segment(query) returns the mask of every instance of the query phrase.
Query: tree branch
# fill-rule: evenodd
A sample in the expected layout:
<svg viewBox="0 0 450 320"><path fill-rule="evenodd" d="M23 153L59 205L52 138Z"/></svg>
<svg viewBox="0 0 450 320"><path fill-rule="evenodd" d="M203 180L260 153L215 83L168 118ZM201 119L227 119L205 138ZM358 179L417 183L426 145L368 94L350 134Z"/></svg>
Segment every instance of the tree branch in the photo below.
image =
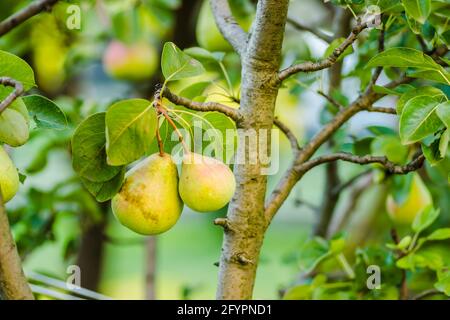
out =
<svg viewBox="0 0 450 320"><path fill-rule="evenodd" d="M288 139L290 143L290 144L295 157L301 149L299 145L298 140L294 133L282 122L277 118L275 118L274 121L274 125L280 129L285 135Z"/></svg>
<svg viewBox="0 0 450 320"><path fill-rule="evenodd" d="M0 102L0 114L17 98L21 95L24 91L23 85L20 82L8 77L0 77L0 84L6 86L13 87L14 91L7 96L4 100Z"/></svg>
<svg viewBox="0 0 450 320"><path fill-rule="evenodd" d="M183 97L177 95L173 93L166 87L162 95L170 101L175 104L180 105L192 110L204 112L210 112L214 111L219 112L224 114L233 120L238 123L242 120L242 116L238 110L222 104L214 102L199 102L193 101Z"/></svg>
<svg viewBox="0 0 450 320"><path fill-rule="evenodd" d="M287 23L288 23L293 27L298 30L302 31L306 31L312 34L328 43L332 42L333 38L329 36L321 31L304 25L292 18L288 17L287 19Z"/></svg>
<svg viewBox="0 0 450 320"><path fill-rule="evenodd" d="M242 56L246 50L248 41L248 37L247 33L243 30L234 17L228 2L228 0L210 0L211 8L217 25L220 31L224 37L232 46L237 53ZM209 32L207 29L205 32Z"/></svg>
<svg viewBox="0 0 450 320"><path fill-rule="evenodd" d="M359 156L348 153L334 153L336 154L324 155L316 158L312 160L306 162L299 166L296 170L303 171L307 171L321 164L330 162L340 160L357 164L364 165L368 164L377 163L383 166L388 173L393 174L406 174L410 172L414 171L418 169L423 165L425 158L422 153L415 157L412 161L405 165L398 165L390 161L384 156L370 156L372 155Z"/></svg>
<svg viewBox="0 0 450 320"><path fill-rule="evenodd" d="M0 269L0 300L4 299L9 300L33 300L34 298L22 269L21 262L14 240L11 233L8 219L2 198L1 189L0 191Z"/></svg>
<svg viewBox="0 0 450 320"><path fill-rule="evenodd" d="M321 130L304 146L275 189L272 193L267 202L265 212L267 222L270 223L276 213L288 196L294 186L309 169L301 165L312 157L319 147L323 145L340 127L356 114L372 106L374 102L385 96L383 93L375 93L372 89L372 87L368 87L365 93L358 98L351 104L347 107L339 111L331 121ZM385 88L394 88L398 85L412 81L412 79L404 76L387 84Z"/></svg>
<svg viewBox="0 0 450 320"><path fill-rule="evenodd" d="M50 8L59 0L38 0L40 1L35 1L23 9L12 15L4 20L5 21L0 22L0 36L2 36L10 31L14 28L40 12Z"/></svg>
<svg viewBox="0 0 450 320"><path fill-rule="evenodd" d="M318 90L317 93L323 97L330 103L334 106L339 110L343 109L344 107L337 101L329 95L324 92L320 90Z"/></svg>
<svg viewBox="0 0 450 320"><path fill-rule="evenodd" d="M335 64L338 59L346 49L356 41L358 35L367 27L367 23L361 23L359 22L352 30L351 34L346 38L344 42L335 49L326 59L316 62L310 62L310 61L294 65L283 70L279 72L278 77L279 81L283 81L292 75L301 72L311 72L320 70L328 68Z"/></svg>
<svg viewBox="0 0 450 320"><path fill-rule="evenodd" d="M397 115L396 109L395 108L387 107L383 107L371 106L366 109L367 111L372 112L385 113L390 114Z"/></svg>

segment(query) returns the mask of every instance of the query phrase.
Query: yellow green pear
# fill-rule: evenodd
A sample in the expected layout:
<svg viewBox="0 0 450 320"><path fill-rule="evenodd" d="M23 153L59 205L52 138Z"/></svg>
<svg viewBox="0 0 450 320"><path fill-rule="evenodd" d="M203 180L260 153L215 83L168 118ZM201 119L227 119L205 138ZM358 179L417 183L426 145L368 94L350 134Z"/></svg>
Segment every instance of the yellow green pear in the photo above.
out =
<svg viewBox="0 0 450 320"><path fill-rule="evenodd" d="M154 235L162 233L170 229L178 220L184 207L178 193L178 175L177 168L170 155L166 154L153 154L142 161L126 173L124 183L119 193L112 198L112 209L114 214L121 224L137 233L145 235Z"/></svg>
<svg viewBox="0 0 450 320"><path fill-rule="evenodd" d="M401 203L397 203L392 195L387 196L386 205L387 211L389 215L394 222L398 224L411 225L417 215L424 209L432 203L432 198L430 193L422 180L418 174L414 172L413 180L408 194L405 200Z"/></svg>
<svg viewBox="0 0 450 320"><path fill-rule="evenodd" d="M19 187L19 176L16 168L8 155L2 146L0 144L0 184L2 195L3 202L5 203L12 199L18 191Z"/></svg>
<svg viewBox="0 0 450 320"><path fill-rule="evenodd" d="M236 185L235 177L229 167L220 161L213 158L194 153L188 153L184 154L180 178L179 189L180 195L185 204L190 208L199 212L209 212L218 210L225 206L231 199L235 191Z"/></svg>

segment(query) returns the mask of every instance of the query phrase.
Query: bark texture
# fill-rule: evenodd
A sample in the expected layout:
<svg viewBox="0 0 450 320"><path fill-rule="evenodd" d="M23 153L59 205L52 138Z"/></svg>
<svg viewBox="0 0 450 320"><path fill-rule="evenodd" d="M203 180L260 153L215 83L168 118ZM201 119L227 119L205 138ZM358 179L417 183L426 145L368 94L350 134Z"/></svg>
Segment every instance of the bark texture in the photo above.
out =
<svg viewBox="0 0 450 320"><path fill-rule="evenodd" d="M0 300L33 300L34 298L22 269L21 262L14 240L11 233L8 219L0 191Z"/></svg>
<svg viewBox="0 0 450 320"><path fill-rule="evenodd" d="M264 213L264 202L266 193L267 177L261 174L263 166L258 155L255 163L240 164L235 166L235 173L237 184L235 195L230 204L227 216L227 227L225 231L220 262L219 279L217 294L217 299L251 299L260 251L267 224ZM274 122L274 111L278 90L277 74L280 64L281 50L289 0L259 0L257 7L257 13L246 50L240 49L242 66L241 109L242 119L238 124L239 129L243 129L242 135L248 130L255 132L257 139L267 139ZM238 154L246 154L248 148L245 143L240 143L238 147Z"/></svg>

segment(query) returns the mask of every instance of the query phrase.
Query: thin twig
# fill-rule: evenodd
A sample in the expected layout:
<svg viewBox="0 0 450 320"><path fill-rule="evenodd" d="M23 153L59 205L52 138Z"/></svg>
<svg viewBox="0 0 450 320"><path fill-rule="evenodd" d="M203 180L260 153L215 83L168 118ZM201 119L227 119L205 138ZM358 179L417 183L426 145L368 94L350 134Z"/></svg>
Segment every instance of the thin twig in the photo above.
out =
<svg viewBox="0 0 450 320"><path fill-rule="evenodd" d="M23 9L12 15L4 20L5 21L0 22L0 36L2 36L10 31L17 26L39 13L52 7L59 0L38 0L40 1L35 1Z"/></svg>
<svg viewBox="0 0 450 320"><path fill-rule="evenodd" d="M306 26L292 18L288 17L287 19L287 23L288 23L293 27L298 30L302 31L306 31L312 34L328 43L332 42L333 40L331 36L329 36L323 32L322 32L311 27Z"/></svg>
<svg viewBox="0 0 450 320"><path fill-rule="evenodd" d="M324 92L320 90L318 90L317 93L323 97L334 106L339 110L345 108L341 104L332 97Z"/></svg>
<svg viewBox="0 0 450 320"><path fill-rule="evenodd" d="M21 95L24 91L23 85L18 81L8 77L0 77L0 84L14 88L14 91L7 96L4 100L0 102L0 114L16 99Z"/></svg>
<svg viewBox="0 0 450 320"><path fill-rule="evenodd" d="M275 118L274 121L274 125L280 129L285 135L289 141L294 155L296 155L300 149L299 143L297 138L293 132L282 122L277 118Z"/></svg>
<svg viewBox="0 0 450 320"><path fill-rule="evenodd" d="M370 156L372 155L359 156L348 153L342 153L338 153L320 156L314 159L308 161L299 166L296 170L303 171L307 171L321 164L330 162L340 160L357 164L363 165L375 163L382 165L388 173L393 174L406 174L410 172L414 171L418 169L422 166L425 159L424 155L422 154L419 155L406 165L398 165L390 161L384 156Z"/></svg>
<svg viewBox="0 0 450 320"><path fill-rule="evenodd" d="M214 102L199 102L193 101L183 97L177 95L173 93L166 87L162 95L170 101L175 104L180 105L192 110L204 112L210 112L214 111L219 112L224 114L236 122L242 121L242 116L238 110L222 104Z"/></svg>
<svg viewBox="0 0 450 320"><path fill-rule="evenodd" d="M316 62L310 62L310 61L294 65L291 66L279 72L278 79L280 82L286 79L292 75L301 72L312 72L317 71L331 67L345 51L345 50L355 42L358 36L363 30L367 28L367 23L363 23L359 22L352 30L351 34L326 58L320 61Z"/></svg>
<svg viewBox="0 0 450 320"><path fill-rule="evenodd" d="M372 106L366 109L366 110L370 112L373 112L384 113L396 115L397 113L396 109L395 108L387 107L382 107Z"/></svg>

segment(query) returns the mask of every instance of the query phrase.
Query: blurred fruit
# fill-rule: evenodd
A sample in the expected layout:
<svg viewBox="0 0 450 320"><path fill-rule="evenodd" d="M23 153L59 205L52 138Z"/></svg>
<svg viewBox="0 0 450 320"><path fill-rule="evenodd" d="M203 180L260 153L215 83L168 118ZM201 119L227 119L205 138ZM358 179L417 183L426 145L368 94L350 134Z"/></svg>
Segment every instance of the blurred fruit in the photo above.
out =
<svg viewBox="0 0 450 320"><path fill-rule="evenodd" d="M2 146L0 146L0 185L2 194L3 202L5 203L12 199L18 191L19 185L19 176L16 168L6 152Z"/></svg>
<svg viewBox="0 0 450 320"><path fill-rule="evenodd" d="M224 39L217 26L213 15L209 1L205 0L202 5L199 15L196 28L196 34L197 40L200 46L210 51L231 51L232 49L231 45ZM242 12L243 5L238 1L231 1L230 4L232 10L238 22L245 31L248 31L251 25L253 18L248 12ZM235 11L241 11L237 15Z"/></svg>
<svg viewBox="0 0 450 320"><path fill-rule="evenodd" d="M154 47L145 42L141 42L130 45L128 45L119 41L112 41L108 46L103 57L103 63L105 71L114 78L122 80L136 81L149 80L158 67L158 54Z"/></svg>
<svg viewBox="0 0 450 320"><path fill-rule="evenodd" d="M31 35L33 50L33 61L34 69L36 73L38 86L45 91L54 94L61 90L64 85L66 74L65 65L68 49L66 45L66 36L59 28L55 16L51 14L44 14L34 26Z"/></svg>
<svg viewBox="0 0 450 320"><path fill-rule="evenodd" d="M180 196L186 205L195 211L204 212L209 212L218 210L225 206L231 199L235 191L236 186L235 177L229 167L220 161L209 157L194 153L186 153L183 158L182 168L179 187Z"/></svg>
<svg viewBox="0 0 450 320"><path fill-rule="evenodd" d="M412 224L417 214L418 214L424 209L432 203L432 198L430 193L418 174L414 173L409 192L405 200L401 203L397 203L392 195L388 195L386 202L386 207L389 215L394 222L400 224Z"/></svg>
<svg viewBox="0 0 450 320"><path fill-rule="evenodd" d="M181 214L183 208L183 204L178 194L178 177L177 168L170 155L166 154L162 156L158 154L153 154L141 162L133 168L126 174L124 183L120 191L112 200L112 209L114 214L121 224L130 229L140 234L147 235L154 235L162 233L170 229L178 220Z"/></svg>

